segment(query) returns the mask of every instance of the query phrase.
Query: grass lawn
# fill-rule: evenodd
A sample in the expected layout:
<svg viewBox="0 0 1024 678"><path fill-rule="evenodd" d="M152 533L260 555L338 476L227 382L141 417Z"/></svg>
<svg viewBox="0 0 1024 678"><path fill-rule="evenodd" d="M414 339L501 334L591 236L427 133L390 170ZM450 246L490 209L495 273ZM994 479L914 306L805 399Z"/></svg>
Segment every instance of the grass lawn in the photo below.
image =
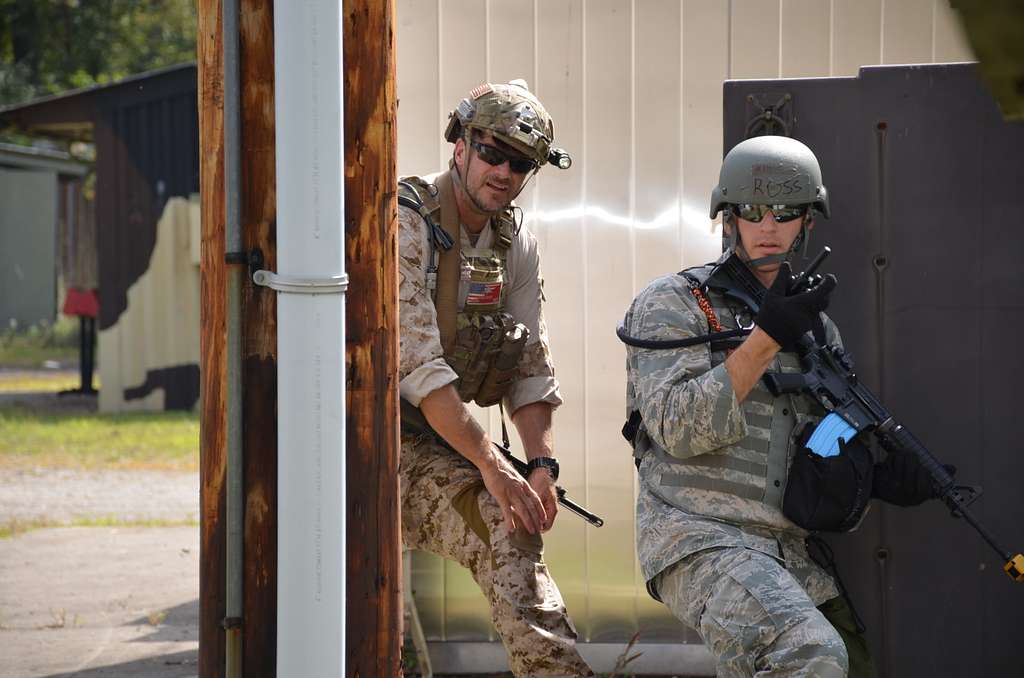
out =
<svg viewBox="0 0 1024 678"><path fill-rule="evenodd" d="M0 467L33 467L99 469L144 469L182 471L198 471L199 427L198 416L194 413L172 412L114 414L43 412L16 408L0 408Z"/></svg>
<svg viewBox="0 0 1024 678"><path fill-rule="evenodd" d="M77 389L80 385L81 378L76 370L61 370L49 371L10 369L5 368L0 374L0 393L39 392L56 392L71 389ZM99 381L98 376L94 375L93 382L93 388L99 388Z"/></svg>
<svg viewBox="0 0 1024 678"><path fill-rule="evenodd" d="M0 468L57 468L198 471L199 429L198 415L190 412L145 412L114 414L98 414L93 412L0 405ZM79 386L77 370L39 370L7 369L0 371L0 393L46 392L51 393Z"/></svg>
<svg viewBox="0 0 1024 678"><path fill-rule="evenodd" d="M199 522L193 519L185 520L163 520L159 519L137 520L128 520L115 516L105 516L89 518L76 518L69 521L49 520L6 520L0 519L0 539L9 539L33 530L60 527L189 527L198 526Z"/></svg>
<svg viewBox="0 0 1024 678"><path fill-rule="evenodd" d="M80 387L76 349L68 346L67 333L59 326L47 332L0 333L0 399L0 420L0 469L66 468L92 470L124 469L193 472L198 471L199 429L198 414L185 412L146 412L119 414L99 414L73 400L64 404L56 392ZM67 521L7 519L0 515L0 539L6 539L31 530L56 526L100 527L111 526L160 527L198 524L196 520L126 520L118 516L94 516ZM100 388L98 371L93 377L93 387Z"/></svg>
<svg viewBox="0 0 1024 678"><path fill-rule="evenodd" d="M78 338L78 321L72 318L62 316L54 325L44 324L18 330L7 328L0 330L0 366L15 368L40 368L45 362L54 361L65 365L77 362L79 357Z"/></svg>
<svg viewBox="0 0 1024 678"><path fill-rule="evenodd" d="M62 346L41 346L20 339L7 342L0 341L0 365L8 367L31 368L38 368L48 361L55 361L62 364L69 364L78 361L79 351L78 347Z"/></svg>

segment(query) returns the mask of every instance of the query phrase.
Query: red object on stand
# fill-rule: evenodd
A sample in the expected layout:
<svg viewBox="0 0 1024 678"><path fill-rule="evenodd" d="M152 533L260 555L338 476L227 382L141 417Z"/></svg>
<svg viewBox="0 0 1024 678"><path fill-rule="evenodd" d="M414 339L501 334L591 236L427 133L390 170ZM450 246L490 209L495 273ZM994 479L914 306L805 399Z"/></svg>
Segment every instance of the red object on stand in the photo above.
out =
<svg viewBox="0 0 1024 678"><path fill-rule="evenodd" d="M94 395L98 392L92 385L95 362L95 355L97 335L96 330L96 321L99 311L99 305L98 296L95 289L84 290L77 288L68 288L62 311L65 315L78 316L80 320L79 349L80 385L78 388L59 392L59 395Z"/></svg>
<svg viewBox="0 0 1024 678"><path fill-rule="evenodd" d="M66 315L83 316L85 317L96 318L99 312L99 306L98 297L95 289L84 290L77 288L68 288L62 311Z"/></svg>

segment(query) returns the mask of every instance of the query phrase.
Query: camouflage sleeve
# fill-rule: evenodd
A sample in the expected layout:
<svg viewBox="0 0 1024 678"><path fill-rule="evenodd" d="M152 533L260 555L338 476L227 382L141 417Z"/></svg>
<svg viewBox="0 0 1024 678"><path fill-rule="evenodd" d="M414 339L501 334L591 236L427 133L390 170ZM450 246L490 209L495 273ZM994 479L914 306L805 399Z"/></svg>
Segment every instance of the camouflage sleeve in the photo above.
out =
<svg viewBox="0 0 1024 678"><path fill-rule="evenodd" d="M401 396L417 406L424 397L434 390L456 380L457 376L444 359L433 300L426 286L426 271L429 255L427 226L418 212L401 206L398 211L399 223L399 281L400 345L399 372Z"/></svg>
<svg viewBox="0 0 1024 678"><path fill-rule="evenodd" d="M632 407L640 410L645 430L653 442L673 456L683 458L711 452L740 440L747 435L746 421L724 364L712 367L708 345L702 344L678 349L645 349L629 347L627 360L628 390ZM680 339L708 333L706 321L680 275L660 277L635 299L626 317L626 328L632 336L644 339Z"/></svg>
<svg viewBox="0 0 1024 678"><path fill-rule="evenodd" d="M524 405L536 402L546 402L555 407L559 406L562 402L554 372L545 322L543 316L543 286L538 245L535 236L524 228L515 239L509 253L509 286L506 311L518 321L527 326L530 332L530 337L518 365L518 373L505 398L505 407L512 412Z"/></svg>

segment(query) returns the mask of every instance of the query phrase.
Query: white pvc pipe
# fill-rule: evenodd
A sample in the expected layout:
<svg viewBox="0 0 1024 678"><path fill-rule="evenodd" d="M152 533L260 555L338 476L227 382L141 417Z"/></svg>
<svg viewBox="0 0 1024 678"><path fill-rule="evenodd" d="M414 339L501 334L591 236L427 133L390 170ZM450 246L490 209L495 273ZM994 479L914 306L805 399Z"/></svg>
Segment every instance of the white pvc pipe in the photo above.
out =
<svg viewBox="0 0 1024 678"><path fill-rule="evenodd" d="M278 511L277 676L343 677L345 652L345 530L344 293L311 294L286 291L278 294ZM344 275L343 188L342 0L303 0L281 6L274 14L277 211L277 274L301 279L334 278Z"/></svg>

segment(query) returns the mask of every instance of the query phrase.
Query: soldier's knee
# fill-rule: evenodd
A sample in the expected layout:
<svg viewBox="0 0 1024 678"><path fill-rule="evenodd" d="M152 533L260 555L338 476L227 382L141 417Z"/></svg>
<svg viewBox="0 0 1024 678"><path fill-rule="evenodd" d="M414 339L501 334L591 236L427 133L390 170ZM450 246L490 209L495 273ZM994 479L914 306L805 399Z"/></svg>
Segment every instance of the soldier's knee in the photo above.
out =
<svg viewBox="0 0 1024 678"><path fill-rule="evenodd" d="M794 676L809 676L829 678L846 678L849 668L849 661L846 646L841 636L822 614L815 611L809 613L799 622L779 635L757 662L758 670L773 669L777 675Z"/></svg>

